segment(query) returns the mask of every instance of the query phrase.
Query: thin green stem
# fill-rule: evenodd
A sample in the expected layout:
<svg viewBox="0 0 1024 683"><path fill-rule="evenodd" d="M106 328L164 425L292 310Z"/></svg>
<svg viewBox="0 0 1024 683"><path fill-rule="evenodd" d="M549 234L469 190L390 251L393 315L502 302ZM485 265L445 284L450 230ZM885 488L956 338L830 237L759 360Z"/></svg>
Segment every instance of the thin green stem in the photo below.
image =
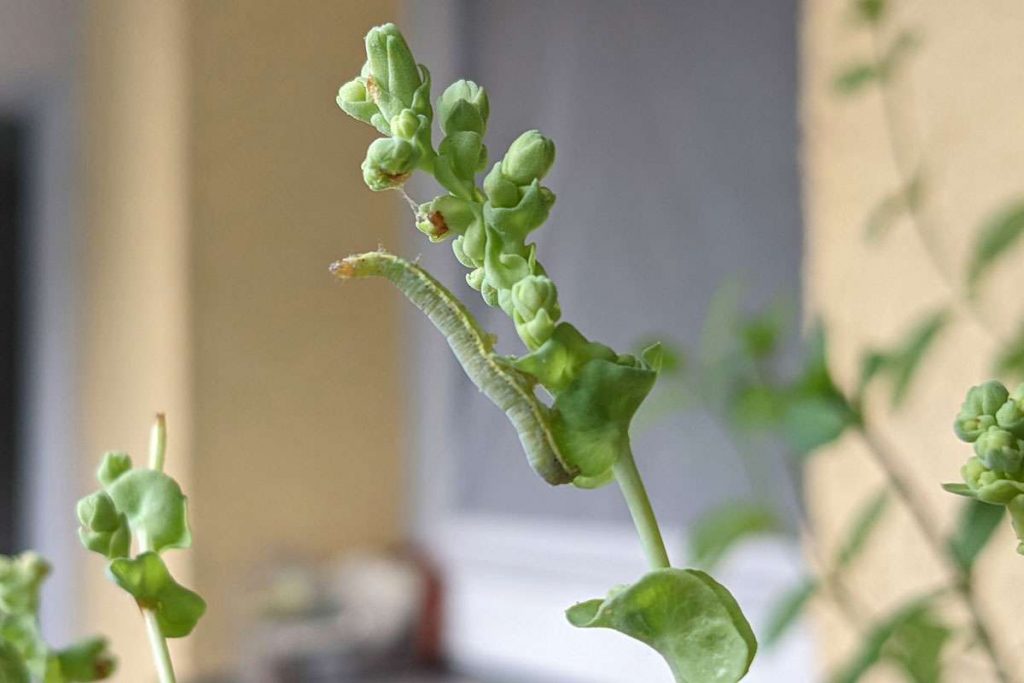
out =
<svg viewBox="0 0 1024 683"><path fill-rule="evenodd" d="M149 449L149 467L154 470L163 471L165 459L167 436L165 415L162 413L158 413L151 431Z"/></svg>
<svg viewBox="0 0 1024 683"><path fill-rule="evenodd" d="M631 451L628 447L613 468L613 472L622 492L634 522L649 565L653 569L663 569L671 566L658 523L645 487Z"/></svg>
<svg viewBox="0 0 1024 683"><path fill-rule="evenodd" d="M156 669L160 683L176 683L176 678L166 639L161 630L154 610L142 609L148 637ZM149 465L151 469L162 471L165 463L166 445L166 423L164 413L158 413L151 431L149 449ZM148 538L144 535L139 535L139 547L140 553L146 553L152 549Z"/></svg>

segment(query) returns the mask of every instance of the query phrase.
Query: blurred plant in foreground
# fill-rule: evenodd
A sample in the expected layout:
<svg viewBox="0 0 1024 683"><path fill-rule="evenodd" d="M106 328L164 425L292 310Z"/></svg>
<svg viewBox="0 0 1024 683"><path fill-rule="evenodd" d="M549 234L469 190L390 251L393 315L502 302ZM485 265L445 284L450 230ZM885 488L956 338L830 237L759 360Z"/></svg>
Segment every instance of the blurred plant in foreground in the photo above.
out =
<svg viewBox="0 0 1024 683"><path fill-rule="evenodd" d="M734 288L724 287L709 317L701 353L687 353L677 380L689 388L684 394L703 397L697 406L714 415L735 438L742 453L753 436L776 438L788 444L792 491L799 491L802 460L845 434L860 439L885 476L885 485L865 500L848 525L845 539L833 557L820 557L811 523L798 500L799 520L793 531L806 539L812 573L779 600L761 641L767 646L775 643L816 596L831 605L863 637L852 657L831 677L835 682L854 683L881 662L896 666L909 682L930 683L947 680L944 662L973 650L981 651L998 681L1016 681L976 595L974 565L1009 508L1018 530L1024 517L1020 464L1024 447L1019 390L1011 396L997 381L972 389L957 422L959 436L974 443L976 454L964 468L965 485L947 485L951 491L975 498L964 505L957 527L948 535L937 527L931 511L918 492L921 485L904 468L908 460L881 437L867 416L868 388L882 381L888 385L890 416L902 408L929 351L947 330L960 323L977 326L1000 344L992 369L1004 377L1024 374L1024 332L1012 339L998 339L1000 326L987 319L980 299L983 277L1020 243L1024 230L1024 200L1013 199L979 229L965 278L959 279L944 258L927 210L926 171L914 131L902 126L893 91L896 76L920 42L915 33L893 24L891 8L885 0L856 0L852 4L858 23L871 35L872 55L843 69L835 79L836 92L845 98L875 90L880 96L890 153L899 178L897 186L870 211L865 222L865 238L878 241L901 220L910 224L924 252L947 287L948 305L923 315L891 348L862 350L860 376L854 387L841 388L829 372L824 325L814 326L803 349L801 368L786 374L780 344L787 328L776 310L743 316ZM876 620L846 586L844 575L872 540L872 533L892 502L904 507L945 571L945 584L916 596ZM756 534L787 531L775 502L756 500L728 501L702 518L692 533L692 554L709 565L726 555L735 543ZM961 623L952 620L944 606L956 602L967 616Z"/></svg>

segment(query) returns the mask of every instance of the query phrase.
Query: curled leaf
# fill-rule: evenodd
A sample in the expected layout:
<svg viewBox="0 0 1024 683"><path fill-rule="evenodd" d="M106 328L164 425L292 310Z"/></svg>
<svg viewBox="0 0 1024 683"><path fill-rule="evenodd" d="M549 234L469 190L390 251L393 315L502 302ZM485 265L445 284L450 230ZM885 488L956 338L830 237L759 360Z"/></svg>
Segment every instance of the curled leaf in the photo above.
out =
<svg viewBox="0 0 1024 683"><path fill-rule="evenodd" d="M189 635L205 612L206 603L199 595L177 583L170 574L161 557L156 552L146 552L133 559L121 558L113 560L108 567L108 575L118 586L133 596L141 608L155 612L162 634L168 638L177 638Z"/></svg>
<svg viewBox="0 0 1024 683"><path fill-rule="evenodd" d="M597 599L577 604L567 611L567 618L573 625L582 628L607 628L619 631L654 648L666 659L678 683L734 683L745 676L756 652L757 645L753 632L732 595L707 574L698 570L669 568L650 572L633 585L612 590L605 600Z"/></svg>
<svg viewBox="0 0 1024 683"><path fill-rule="evenodd" d="M159 470L132 470L117 478L107 490L118 511L124 514L133 533L147 540L151 549L159 551L169 548L188 548L191 544L191 535L187 519L187 500L176 481Z"/></svg>

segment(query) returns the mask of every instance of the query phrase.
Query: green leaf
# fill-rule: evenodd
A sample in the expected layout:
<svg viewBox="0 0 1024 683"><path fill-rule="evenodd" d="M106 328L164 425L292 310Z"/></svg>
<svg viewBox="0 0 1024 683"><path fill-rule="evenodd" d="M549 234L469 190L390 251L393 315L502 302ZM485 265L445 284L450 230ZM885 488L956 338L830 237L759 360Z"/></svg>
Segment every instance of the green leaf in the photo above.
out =
<svg viewBox="0 0 1024 683"><path fill-rule="evenodd" d="M911 613L895 627L891 636L882 648L882 657L900 666L912 683L940 683L942 673L942 650L952 637L952 631L936 618L931 611L927 609Z"/></svg>
<svg viewBox="0 0 1024 683"><path fill-rule="evenodd" d="M1007 206L986 222L980 231L974 249L973 257L968 270L968 283L972 294L976 294L982 278L997 261L1004 256L1016 245L1024 231L1024 200L1018 199Z"/></svg>
<svg viewBox="0 0 1024 683"><path fill-rule="evenodd" d="M837 566L846 567L858 556L863 549L872 531L876 527L888 505L889 499L887 490L883 489L869 499L858 513L845 541L840 548L837 558Z"/></svg>
<svg viewBox="0 0 1024 683"><path fill-rule="evenodd" d="M819 584L814 580L808 578L786 591L771 609L761 640L765 647L771 647L796 623L797 619L817 590Z"/></svg>
<svg viewBox="0 0 1024 683"><path fill-rule="evenodd" d="M924 652L936 652L934 645L938 639L933 632L922 638L914 634L916 628L919 632L924 619L929 619L930 598L913 600L879 623L863 638L860 648L854 655L831 679L831 683L857 683L869 671L884 658L894 660L903 666L910 676L928 673L918 660Z"/></svg>
<svg viewBox="0 0 1024 683"><path fill-rule="evenodd" d="M1022 325L1014 336L1004 344L997 356L993 369L993 373L1004 377L1012 377L1017 379L1024 378L1024 325Z"/></svg>
<svg viewBox="0 0 1024 683"><path fill-rule="evenodd" d="M940 486L945 490L956 495L974 498L976 494L970 487L965 484L959 483L945 483Z"/></svg>
<svg viewBox="0 0 1024 683"><path fill-rule="evenodd" d="M852 416L847 406L829 398L810 396L795 399L787 405L783 421L783 434L791 446L798 454L806 455L837 439L852 422Z"/></svg>
<svg viewBox="0 0 1024 683"><path fill-rule="evenodd" d="M21 656L13 644L0 638L0 683L30 683L29 673L25 663Z"/></svg>
<svg viewBox="0 0 1024 683"><path fill-rule="evenodd" d="M844 95L850 95L860 92L867 86L875 82L881 77L881 73L874 64L866 63L859 63L845 67L839 72L834 81L834 86L837 92Z"/></svg>
<svg viewBox="0 0 1024 683"><path fill-rule="evenodd" d="M133 534L148 541L150 548L158 552L168 548L188 548L192 543L187 517L187 500L176 481L160 471L148 469L131 471L121 475L108 487L107 492L118 510L125 515Z"/></svg>
<svg viewBox="0 0 1024 683"><path fill-rule="evenodd" d="M956 531L949 541L950 552L963 570L969 572L972 568L980 553L985 548L1004 518L1005 510L1003 506L989 504L975 500L969 500L963 506Z"/></svg>
<svg viewBox="0 0 1024 683"><path fill-rule="evenodd" d="M906 185L884 196L869 213L865 225L865 235L870 240L877 240L885 234L897 219L913 209L919 204L922 191L922 183L919 175L915 175Z"/></svg>
<svg viewBox="0 0 1024 683"><path fill-rule="evenodd" d="M890 354L885 369L891 374L893 383L891 402L894 409L902 405L908 393L913 377L923 358L947 323L950 318L945 310L933 314L912 330L906 342L894 353Z"/></svg>
<svg viewBox="0 0 1024 683"><path fill-rule="evenodd" d="M761 503L740 501L727 503L702 516L692 529L690 551L695 563L703 567L712 567L738 542L751 536L779 530L782 526L774 510Z"/></svg>
<svg viewBox="0 0 1024 683"><path fill-rule="evenodd" d="M108 641L101 637L93 637L57 652L56 657L59 664L60 671L64 681L85 683L104 679L112 675L116 668L116 659L108 652Z"/></svg>
<svg viewBox="0 0 1024 683"><path fill-rule="evenodd" d="M631 586L613 589L605 600L596 599L578 604L567 610L567 619L575 626L582 628L611 628L641 641L655 649L666 659L678 683L735 683L747 673L757 648L755 637L735 600L726 589L705 573L697 570L672 568L652 571Z"/></svg>
<svg viewBox="0 0 1024 683"><path fill-rule="evenodd" d="M162 634L168 638L177 638L189 635L205 612L206 603L199 595L177 583L170 574L161 557L156 552L146 552L133 559L120 557L109 564L108 571L111 580L134 597L140 608L155 611Z"/></svg>
<svg viewBox="0 0 1024 683"><path fill-rule="evenodd" d="M591 479L604 476L629 448L629 426L634 414L655 383L656 373L642 365L635 367L601 359L593 359L584 364L576 378L556 397L551 428L563 456L584 478Z"/></svg>
<svg viewBox="0 0 1024 683"><path fill-rule="evenodd" d="M886 9L886 0L854 0L854 8L859 18L871 24L878 23L884 16Z"/></svg>
<svg viewBox="0 0 1024 683"><path fill-rule="evenodd" d="M40 590L43 583L51 571L51 565L34 552L26 552L14 557L0 556L0 614L5 613L16 616L34 616L38 610Z"/></svg>

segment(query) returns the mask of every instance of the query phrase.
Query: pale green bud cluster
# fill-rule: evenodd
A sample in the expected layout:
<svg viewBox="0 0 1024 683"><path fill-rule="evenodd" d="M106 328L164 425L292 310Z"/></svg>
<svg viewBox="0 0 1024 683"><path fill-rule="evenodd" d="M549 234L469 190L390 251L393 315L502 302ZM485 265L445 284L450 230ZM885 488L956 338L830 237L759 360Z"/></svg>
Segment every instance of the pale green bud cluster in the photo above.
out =
<svg viewBox="0 0 1024 683"><path fill-rule="evenodd" d="M366 38L367 59L359 76L341 86L337 98L338 106L352 117L372 125L386 137L372 143L362 166L364 181L374 192L401 187L418 165L431 162L434 155L430 138L432 112L429 101L430 78L426 69L416 63L403 36L392 23L371 29Z"/></svg>
<svg viewBox="0 0 1024 683"><path fill-rule="evenodd" d="M71 683L102 680L109 677L116 669L116 660L109 654L105 638L90 638L66 648L58 649L49 646L43 636L38 614L42 584L51 572L51 565L34 552L27 552L15 557L0 556L0 683L28 683L33 680L48 683Z"/></svg>
<svg viewBox="0 0 1024 683"><path fill-rule="evenodd" d="M529 354L507 360L554 395L557 438L566 460L577 466L576 484L591 486L606 481L612 464L627 449L629 420L655 380L659 354L654 348L642 358L618 354L605 345L589 341L572 325L562 322L557 287L536 257L536 246L527 239L547 220L556 197L542 182L555 163L555 144L535 129L525 132L515 140L477 186L477 176L487 168L488 150L484 143L491 108L485 89L464 79L447 86L431 110L425 103L430 89L425 67L418 67L396 27L390 24L371 30L367 38L367 62L360 76L341 87L338 103L347 114L375 126L388 137L372 143L363 167L364 178L373 191L400 187L414 170L428 171L449 193L417 206L417 228L435 242L453 237L453 253L469 271L465 280L490 306L499 307L510 317ZM429 129L434 111L444 138L434 151ZM591 434L597 415L609 426Z"/></svg>
<svg viewBox="0 0 1024 683"><path fill-rule="evenodd" d="M1024 384L1011 393L1000 382L993 380L970 389L954 422L954 430L961 440L973 444L974 454L960 470L965 485L946 485L948 491L972 497L987 503L1007 506L1019 538L1024 541ZM1018 550L1024 552L1024 543Z"/></svg>

